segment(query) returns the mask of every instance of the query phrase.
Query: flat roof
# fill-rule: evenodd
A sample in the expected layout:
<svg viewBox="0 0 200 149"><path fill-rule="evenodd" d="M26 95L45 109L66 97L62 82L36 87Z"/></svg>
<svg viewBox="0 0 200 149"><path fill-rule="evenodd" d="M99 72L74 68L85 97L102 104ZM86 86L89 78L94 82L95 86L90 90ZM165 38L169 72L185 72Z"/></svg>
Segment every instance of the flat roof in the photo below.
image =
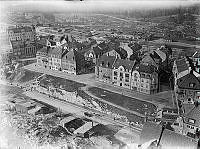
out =
<svg viewBox="0 0 200 149"><path fill-rule="evenodd" d="M83 134L89 130L93 127L97 125L99 123L94 123L94 121L92 126L92 122L88 122L86 123L74 131L75 134L79 133Z"/></svg>

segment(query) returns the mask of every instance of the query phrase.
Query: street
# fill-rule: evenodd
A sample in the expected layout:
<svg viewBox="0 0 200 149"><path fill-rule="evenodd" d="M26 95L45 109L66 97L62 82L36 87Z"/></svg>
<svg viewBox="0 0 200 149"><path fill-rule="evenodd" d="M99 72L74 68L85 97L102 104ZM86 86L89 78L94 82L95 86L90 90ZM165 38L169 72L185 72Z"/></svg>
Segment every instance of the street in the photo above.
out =
<svg viewBox="0 0 200 149"><path fill-rule="evenodd" d="M67 74L63 72L46 69L39 67L38 67L36 63L31 64L23 67L26 69L30 71L33 71L42 73L70 80L85 84L91 86L96 87L110 91L115 93L122 94L125 96L131 97L133 100L136 99L143 101L145 101L153 104L157 106L157 107L161 107L168 106L168 100L172 99L171 98L171 91L165 92L161 92L157 94L152 95L144 94L137 92L132 91L128 89L123 88L102 82L96 81L93 73L91 74L75 75L71 74ZM162 102L165 101L167 102Z"/></svg>

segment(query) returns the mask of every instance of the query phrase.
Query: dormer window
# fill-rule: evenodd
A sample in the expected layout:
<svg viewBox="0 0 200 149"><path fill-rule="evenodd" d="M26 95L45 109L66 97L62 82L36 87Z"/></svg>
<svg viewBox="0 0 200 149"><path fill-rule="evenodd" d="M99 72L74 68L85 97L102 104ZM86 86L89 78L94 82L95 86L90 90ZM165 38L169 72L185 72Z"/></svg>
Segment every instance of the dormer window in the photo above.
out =
<svg viewBox="0 0 200 149"><path fill-rule="evenodd" d="M189 117L188 122L194 124L195 122L195 120L194 119L190 119Z"/></svg>
<svg viewBox="0 0 200 149"><path fill-rule="evenodd" d="M189 87L194 87L195 85L195 83L191 83L190 82Z"/></svg>

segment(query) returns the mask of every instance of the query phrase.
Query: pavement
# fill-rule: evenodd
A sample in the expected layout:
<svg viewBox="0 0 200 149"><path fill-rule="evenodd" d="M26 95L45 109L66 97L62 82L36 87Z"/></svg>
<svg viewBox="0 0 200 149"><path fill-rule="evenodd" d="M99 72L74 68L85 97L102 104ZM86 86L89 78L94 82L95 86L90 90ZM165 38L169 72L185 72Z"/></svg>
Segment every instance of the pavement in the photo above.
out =
<svg viewBox="0 0 200 149"><path fill-rule="evenodd" d="M155 94L151 95L145 94L138 92L134 91L124 88L116 86L96 80L95 79L94 73L90 74L75 75L71 74L67 74L64 72L47 69L40 67L35 63L32 64L24 66L24 69L31 71L33 71L43 73L49 75L66 79L81 83L94 87L96 87L110 91L115 93L122 94L129 97L134 98L139 100L148 102L153 104L160 108L164 107L165 106L171 106L169 103L170 100L172 100L172 91L168 91L162 92Z"/></svg>

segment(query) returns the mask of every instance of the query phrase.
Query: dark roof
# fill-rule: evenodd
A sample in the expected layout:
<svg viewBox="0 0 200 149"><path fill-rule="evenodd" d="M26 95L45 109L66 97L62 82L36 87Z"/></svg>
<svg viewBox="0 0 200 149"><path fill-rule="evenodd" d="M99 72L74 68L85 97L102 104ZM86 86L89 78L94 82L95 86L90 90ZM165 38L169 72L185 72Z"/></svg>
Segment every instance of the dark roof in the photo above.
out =
<svg viewBox="0 0 200 149"><path fill-rule="evenodd" d="M125 69L132 70L135 64L135 61L126 60L122 59L116 59L116 60L113 66L115 68L120 68L118 67L123 66Z"/></svg>
<svg viewBox="0 0 200 149"><path fill-rule="evenodd" d="M84 59L84 56L75 50L73 49L69 50L71 51L67 51L63 52L65 53L62 58L63 59L67 59L68 61L75 62L73 61L79 62L83 62L79 60Z"/></svg>
<svg viewBox="0 0 200 149"><path fill-rule="evenodd" d="M167 149L178 148L182 148L193 149L197 148L197 142L186 136L179 134L167 129L164 129L160 142L161 148ZM140 137L140 144L142 144L151 140L156 139L158 140L160 136L162 128L162 127L163 126L148 122L144 124Z"/></svg>
<svg viewBox="0 0 200 149"><path fill-rule="evenodd" d="M156 71L156 67L152 65L146 64L138 64L137 66L136 64L135 70L139 71L140 72L149 73L150 74L154 72L158 72Z"/></svg>
<svg viewBox="0 0 200 149"><path fill-rule="evenodd" d="M48 54L52 55L56 55L60 57L62 56L63 50L64 50L62 46L57 46L59 47L53 47L49 48L49 53Z"/></svg>
<svg viewBox="0 0 200 149"><path fill-rule="evenodd" d="M200 106L196 106L198 107L195 107L192 109L191 110L189 113L187 113L185 117L195 120L195 121L194 125L198 127L200 126L200 118L199 120L200 112ZM188 122L186 121L186 123L190 123Z"/></svg>
<svg viewBox="0 0 200 149"><path fill-rule="evenodd" d="M98 66L106 68L110 68L110 70L113 66L114 62L116 58L117 57L112 56L108 56L104 55L100 57L100 60L99 58L97 62L97 66Z"/></svg>
<svg viewBox="0 0 200 149"><path fill-rule="evenodd" d="M179 88L190 89L196 90L200 90L200 82L199 80L194 74L190 73L184 76L179 79L178 80L177 84Z"/></svg>
<svg viewBox="0 0 200 149"><path fill-rule="evenodd" d="M182 72L186 70L188 70L189 66L189 65L186 60L185 58L181 58L183 59L176 60L177 70L178 68L178 73Z"/></svg>

